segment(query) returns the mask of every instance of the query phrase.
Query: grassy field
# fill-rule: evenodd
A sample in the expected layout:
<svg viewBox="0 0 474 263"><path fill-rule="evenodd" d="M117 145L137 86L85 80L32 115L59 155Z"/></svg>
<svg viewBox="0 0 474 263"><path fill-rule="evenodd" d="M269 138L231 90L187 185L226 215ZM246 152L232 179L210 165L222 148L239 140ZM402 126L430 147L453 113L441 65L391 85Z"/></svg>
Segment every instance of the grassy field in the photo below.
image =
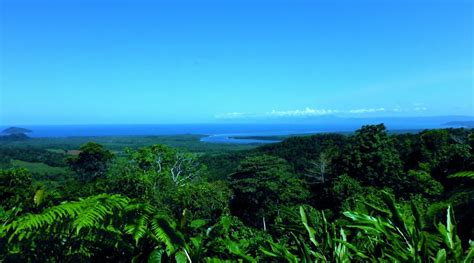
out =
<svg viewBox="0 0 474 263"><path fill-rule="evenodd" d="M13 160L12 162L12 166L14 167L21 168L25 168L29 170L30 172L40 174L62 174L67 173L67 169L66 168L58 167L52 167L43 163L37 163L29 162L18 160Z"/></svg>

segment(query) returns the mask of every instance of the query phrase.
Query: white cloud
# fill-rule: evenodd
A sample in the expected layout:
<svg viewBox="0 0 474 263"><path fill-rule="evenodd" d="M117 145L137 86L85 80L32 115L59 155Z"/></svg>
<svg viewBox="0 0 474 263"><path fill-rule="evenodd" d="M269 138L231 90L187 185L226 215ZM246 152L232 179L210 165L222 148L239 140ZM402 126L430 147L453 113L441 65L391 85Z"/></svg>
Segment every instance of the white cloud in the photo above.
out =
<svg viewBox="0 0 474 263"><path fill-rule="evenodd" d="M316 109L307 107L301 110L299 109L294 110L280 111L274 110L266 114L272 116L289 117L293 117L316 116L320 116L334 114L338 113L345 114L359 114L366 113L383 112L387 110L383 107L377 108L369 108L353 109L345 111L332 109Z"/></svg>
<svg viewBox="0 0 474 263"><path fill-rule="evenodd" d="M415 106L414 111L426 111L427 109L427 107L416 107Z"/></svg>
<svg viewBox="0 0 474 263"><path fill-rule="evenodd" d="M294 110L281 111L273 110L272 111L267 113L266 115L272 116L285 117L296 117L315 116L319 116L337 113L339 112L338 110L324 109L317 109L306 107L305 109L301 110L298 109Z"/></svg>
<svg viewBox="0 0 474 263"><path fill-rule="evenodd" d="M215 118L220 119L237 119L244 118L249 115L247 113L237 112L229 112L231 113L227 113L219 114L215 115Z"/></svg>
<svg viewBox="0 0 474 263"><path fill-rule="evenodd" d="M387 110L385 107L371 108L360 108L347 110L327 109L319 109L307 107L303 109L287 110L272 110L271 112L267 112L263 114L235 112L233 112L215 115L216 119L234 119L251 118L274 117L303 117L320 116L336 114L346 115L352 115L373 113L388 112L397 112L397 113L413 111L419 112L420 111L426 111L429 109L420 103L421 104L410 109L408 108L403 108L397 105L393 108Z"/></svg>
<svg viewBox="0 0 474 263"><path fill-rule="evenodd" d="M384 112L385 110L386 109L382 107L380 108L369 108L353 109L348 111L348 113L354 114L369 113L380 112Z"/></svg>

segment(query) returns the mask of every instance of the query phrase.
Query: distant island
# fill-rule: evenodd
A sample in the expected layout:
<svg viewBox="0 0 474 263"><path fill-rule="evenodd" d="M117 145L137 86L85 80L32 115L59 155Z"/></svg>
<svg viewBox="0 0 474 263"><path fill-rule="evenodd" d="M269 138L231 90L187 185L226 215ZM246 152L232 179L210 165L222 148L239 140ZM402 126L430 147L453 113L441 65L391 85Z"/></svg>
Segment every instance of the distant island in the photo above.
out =
<svg viewBox="0 0 474 263"><path fill-rule="evenodd" d="M23 128L17 127L10 127L8 128L3 130L2 133L5 134L10 134L8 135L17 134L24 134L32 132L31 130Z"/></svg>
<svg viewBox="0 0 474 263"><path fill-rule="evenodd" d="M453 121L443 124L446 126L455 126L469 128L474 128L474 121Z"/></svg>
<svg viewBox="0 0 474 263"><path fill-rule="evenodd" d="M20 141L27 140L29 137L25 134L32 132L31 130L23 128L17 127L9 127L1 132L1 134L6 134L0 136L0 141Z"/></svg>

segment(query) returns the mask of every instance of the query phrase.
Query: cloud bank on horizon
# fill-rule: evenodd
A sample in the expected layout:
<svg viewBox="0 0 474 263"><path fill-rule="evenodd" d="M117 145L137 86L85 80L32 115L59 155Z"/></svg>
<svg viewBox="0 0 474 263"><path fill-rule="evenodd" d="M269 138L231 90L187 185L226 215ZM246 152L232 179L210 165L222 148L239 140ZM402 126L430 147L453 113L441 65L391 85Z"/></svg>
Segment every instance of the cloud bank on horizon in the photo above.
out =
<svg viewBox="0 0 474 263"><path fill-rule="evenodd" d="M370 116L370 114L379 113L391 113L393 114L405 112L413 113L417 112L418 113L427 111L429 109L427 107L417 103L413 107L409 108L402 108L398 106L390 109L384 107L370 108L361 108L345 110L316 108L306 107L302 109L288 110L273 110L268 112L260 113L236 112L223 113L214 115L215 119L238 119L261 118L284 117L292 118L305 117L309 117L328 116L332 115L337 116Z"/></svg>

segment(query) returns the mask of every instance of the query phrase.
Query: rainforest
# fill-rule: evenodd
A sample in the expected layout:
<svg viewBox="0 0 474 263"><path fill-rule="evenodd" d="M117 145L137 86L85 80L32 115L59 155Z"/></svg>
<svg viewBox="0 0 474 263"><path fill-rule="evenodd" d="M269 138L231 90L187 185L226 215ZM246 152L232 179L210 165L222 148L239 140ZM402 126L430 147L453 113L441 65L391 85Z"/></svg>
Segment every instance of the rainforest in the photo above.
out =
<svg viewBox="0 0 474 263"><path fill-rule="evenodd" d="M472 129L439 129L408 133L388 133L384 124L363 126L353 133L328 133L290 137L281 142L245 148L210 150L206 148L173 147L163 144L140 145L115 151L95 142L84 143L76 150L54 151L51 144L4 143L0 148L0 261L5 262L378 262L472 262L474 253L472 240L474 236L474 134Z"/></svg>
<svg viewBox="0 0 474 263"><path fill-rule="evenodd" d="M474 257L474 1L464 0L161 0L0 0L0 263L69 263L104 262L133 263L328 262L473 263Z"/></svg>

